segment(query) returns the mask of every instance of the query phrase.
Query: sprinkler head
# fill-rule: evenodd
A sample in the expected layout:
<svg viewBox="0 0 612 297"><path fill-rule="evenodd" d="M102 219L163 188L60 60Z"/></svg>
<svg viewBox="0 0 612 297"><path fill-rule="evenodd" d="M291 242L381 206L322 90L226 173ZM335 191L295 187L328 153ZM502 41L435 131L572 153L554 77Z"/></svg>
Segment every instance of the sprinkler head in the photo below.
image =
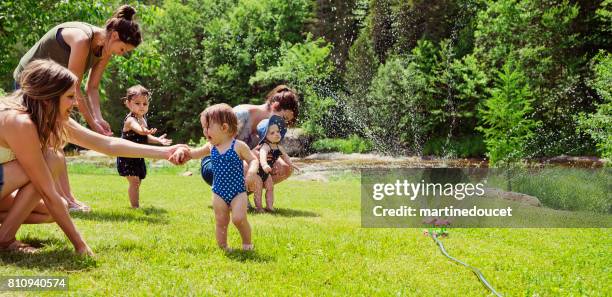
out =
<svg viewBox="0 0 612 297"><path fill-rule="evenodd" d="M450 224L449 220L443 219L437 219L435 223L436 226L446 226L450 225Z"/></svg>
<svg viewBox="0 0 612 297"><path fill-rule="evenodd" d="M429 218L427 218L422 221L423 224L431 225L435 223L436 219L431 217Z"/></svg>

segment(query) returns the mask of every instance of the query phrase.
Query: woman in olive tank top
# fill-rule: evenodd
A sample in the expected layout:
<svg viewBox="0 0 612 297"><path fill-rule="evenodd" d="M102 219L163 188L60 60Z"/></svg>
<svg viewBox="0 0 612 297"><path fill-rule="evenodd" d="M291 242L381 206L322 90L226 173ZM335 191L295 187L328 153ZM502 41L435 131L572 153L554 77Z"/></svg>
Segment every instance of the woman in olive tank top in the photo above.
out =
<svg viewBox="0 0 612 297"><path fill-rule="evenodd" d="M99 85L106 66L113 55L122 55L132 50L142 42L139 25L132 19L136 11L131 6L123 5L115 11L113 15L106 23L105 28L101 28L82 22L70 22L59 24L45 34L21 59L13 74L15 82L19 82L21 72L27 64L36 59L50 59L67 68L77 76L79 86L85 73L89 70L89 75L86 87L87 97L82 94L80 88L77 89L77 97L79 109L90 127L96 132L107 135L112 135L109 124L103 118L100 111L99 94Z"/></svg>
<svg viewBox="0 0 612 297"><path fill-rule="evenodd" d="M31 62L38 59L50 59L67 68L78 77L77 85L81 85L84 74L89 71L86 87L87 96L82 96L81 87L77 88L76 96L79 109L92 130L105 135L113 135L109 124L103 119L100 108L99 87L104 70L113 55L122 55L132 50L141 43L141 34L139 26L133 19L136 10L128 5L123 5L116 10L113 15L102 28L82 22L70 22L59 24L46 33L21 59L13 74L15 81L15 87L19 88L18 83L23 69ZM77 200L71 192L68 177L67 170L65 165L60 174L60 185L66 194L71 210L89 211L89 207Z"/></svg>

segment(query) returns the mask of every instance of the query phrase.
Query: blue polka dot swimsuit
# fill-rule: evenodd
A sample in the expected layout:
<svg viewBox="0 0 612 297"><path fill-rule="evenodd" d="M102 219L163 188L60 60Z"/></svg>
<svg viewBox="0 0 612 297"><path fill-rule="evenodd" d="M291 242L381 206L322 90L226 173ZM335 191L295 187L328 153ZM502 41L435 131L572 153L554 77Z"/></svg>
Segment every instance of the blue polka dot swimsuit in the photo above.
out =
<svg viewBox="0 0 612 297"><path fill-rule="evenodd" d="M229 205L234 198L239 194L246 191L244 179L243 162L234 149L236 139L233 139L231 146L225 153L220 154L215 145L211 151L211 159L214 178L213 180L212 191L219 196Z"/></svg>

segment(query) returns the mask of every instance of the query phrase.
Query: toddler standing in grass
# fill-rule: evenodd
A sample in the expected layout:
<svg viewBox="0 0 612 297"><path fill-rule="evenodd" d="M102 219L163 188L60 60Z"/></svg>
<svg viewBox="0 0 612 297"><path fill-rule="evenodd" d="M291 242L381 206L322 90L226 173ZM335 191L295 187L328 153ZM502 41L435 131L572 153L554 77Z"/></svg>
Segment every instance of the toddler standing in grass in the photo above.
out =
<svg viewBox="0 0 612 297"><path fill-rule="evenodd" d="M280 158L289 166L299 171L299 168L292 163L283 146L280 144L287 130L284 119L277 115L273 115L268 119L262 120L257 126L258 135L260 140L258 145L259 151L259 159L260 165L258 173L258 185L254 193L254 199L257 213L263 212L262 203L263 187L265 187L266 193L266 206L265 211L274 212L273 202L274 204L274 183L270 175L275 162Z"/></svg>
<svg viewBox="0 0 612 297"><path fill-rule="evenodd" d="M248 165L246 180L250 187L254 185L258 167L257 159L251 153L248 146L243 142L235 139L237 131L237 118L231 107L226 104L216 104L205 109L201 114L201 122L204 135L209 142L200 148L190 150L190 158L201 158L210 155L214 177L212 185L213 199L212 203L215 215L216 226L215 231L218 246L225 250L229 250L227 242L227 229L230 218L230 211L232 221L238 230L242 239L242 250L253 250L251 239L251 228L247 218L247 196L246 192L243 159Z"/></svg>
<svg viewBox="0 0 612 297"><path fill-rule="evenodd" d="M148 111L150 93L147 89L140 85L130 87L127 91L127 95L123 98L123 102L130 111L125 118L121 136L121 138L129 140L133 142L144 144L160 144L166 146L171 144L172 140L166 138L166 134L156 137L152 135L156 133L157 129L149 129L146 120L145 116ZM143 158L131 158L117 157L117 170L121 176L125 176L129 183L128 193L132 208L139 208L139 189L141 182L146 176L146 166Z"/></svg>

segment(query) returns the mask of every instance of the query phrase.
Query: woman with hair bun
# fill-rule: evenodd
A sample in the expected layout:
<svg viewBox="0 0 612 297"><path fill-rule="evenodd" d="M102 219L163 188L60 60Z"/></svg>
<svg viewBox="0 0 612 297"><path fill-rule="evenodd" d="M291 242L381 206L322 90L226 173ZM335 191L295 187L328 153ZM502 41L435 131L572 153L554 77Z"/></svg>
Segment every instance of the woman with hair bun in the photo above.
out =
<svg viewBox="0 0 612 297"><path fill-rule="evenodd" d="M139 25L134 19L136 10L128 5L123 5L116 10L103 28L82 22L68 22L57 25L46 33L21 59L13 74L15 82L15 89L19 88L20 77L25 67L31 62L38 59L49 59L69 69L77 78L77 84L76 97L80 111L92 130L104 135L113 135L109 124L103 119L100 108L99 89L100 82L106 67L113 55L123 55L137 47L142 41ZM62 187L67 194L67 198L72 210L89 211L89 207L79 201L72 195L69 184L65 165L60 174ZM89 75L85 88L87 96L83 96L80 85L86 71Z"/></svg>
<svg viewBox="0 0 612 297"><path fill-rule="evenodd" d="M89 71L86 87L87 98L84 97L79 87L77 95L79 109L92 129L102 134L108 135L112 134L109 124L102 118L99 101L99 84L106 66L113 55L122 55L136 48L142 41L139 25L133 19L136 12L134 8L128 5L123 5L116 10L111 18L107 20L106 25L102 28L83 22L68 22L57 25L44 35L21 59L13 74L18 89L18 82L22 71L31 61L39 59L50 59L67 68L78 77L79 86L85 73Z"/></svg>

